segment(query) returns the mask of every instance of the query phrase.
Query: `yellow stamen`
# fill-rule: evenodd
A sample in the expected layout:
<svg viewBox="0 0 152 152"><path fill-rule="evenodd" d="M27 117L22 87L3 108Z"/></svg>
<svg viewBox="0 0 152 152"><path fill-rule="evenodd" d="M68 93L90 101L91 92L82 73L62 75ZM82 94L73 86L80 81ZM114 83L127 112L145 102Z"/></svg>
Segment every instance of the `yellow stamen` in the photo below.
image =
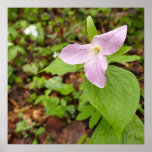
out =
<svg viewBox="0 0 152 152"><path fill-rule="evenodd" d="M95 54L99 53L101 51L101 47L99 45L95 45L94 47L93 45L93 50Z"/></svg>

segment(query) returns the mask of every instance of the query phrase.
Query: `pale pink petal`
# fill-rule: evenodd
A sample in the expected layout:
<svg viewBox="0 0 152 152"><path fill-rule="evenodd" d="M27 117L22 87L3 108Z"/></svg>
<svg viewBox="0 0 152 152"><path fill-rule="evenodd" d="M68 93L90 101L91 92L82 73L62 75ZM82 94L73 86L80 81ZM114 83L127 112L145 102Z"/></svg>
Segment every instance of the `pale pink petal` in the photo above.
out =
<svg viewBox="0 0 152 152"><path fill-rule="evenodd" d="M66 47L64 48L63 49L60 54L59 57L60 58L66 63L74 65L75 64L80 64L84 63L89 60L90 60L91 56L90 50L91 46L91 44L82 45L76 44L71 44Z"/></svg>
<svg viewBox="0 0 152 152"><path fill-rule="evenodd" d="M121 26L121 27L111 31L104 34L98 35L94 37L92 43L95 44L99 44L101 46L102 50L102 55L110 55L114 53L119 50L119 49L123 44L126 38L127 30L127 26L125 25L123 26Z"/></svg>
<svg viewBox="0 0 152 152"><path fill-rule="evenodd" d="M88 80L93 84L101 88L105 88L104 87L106 83L106 81L105 72L108 66L108 61L107 63L106 57L105 57L100 54L100 55L95 56L94 59L91 60L86 63L85 64L84 68L85 72L85 74Z"/></svg>

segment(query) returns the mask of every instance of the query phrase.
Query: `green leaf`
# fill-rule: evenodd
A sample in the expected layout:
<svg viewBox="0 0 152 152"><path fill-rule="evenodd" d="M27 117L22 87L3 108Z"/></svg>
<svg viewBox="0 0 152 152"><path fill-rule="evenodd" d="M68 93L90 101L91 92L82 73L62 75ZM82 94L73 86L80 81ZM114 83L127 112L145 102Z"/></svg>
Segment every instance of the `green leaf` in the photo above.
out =
<svg viewBox="0 0 152 152"><path fill-rule="evenodd" d="M12 26L8 28L8 32L9 38L11 35L11 40L15 40L16 38L20 37L20 35Z"/></svg>
<svg viewBox="0 0 152 152"><path fill-rule="evenodd" d="M19 117L17 118L22 118L22 113L20 111L17 116Z"/></svg>
<svg viewBox="0 0 152 152"><path fill-rule="evenodd" d="M78 141L77 144L83 144L83 143L87 136L86 134L85 134L81 136Z"/></svg>
<svg viewBox="0 0 152 152"><path fill-rule="evenodd" d="M37 84L38 89L43 88L46 80L45 77L40 77L39 79L38 77Z"/></svg>
<svg viewBox="0 0 152 152"><path fill-rule="evenodd" d="M28 25L29 27L29 23L25 20L18 20L20 21L16 21L13 25L14 28L17 29L25 29Z"/></svg>
<svg viewBox="0 0 152 152"><path fill-rule="evenodd" d="M13 47L9 47L8 50L8 62L12 61L17 55L18 53L19 52L24 55L26 55L26 53L24 49L22 47L18 46L11 46Z"/></svg>
<svg viewBox="0 0 152 152"><path fill-rule="evenodd" d="M136 60L139 60L141 58L139 56L135 55L120 55L116 56L106 56L109 64L115 62L121 63L128 62L132 62Z"/></svg>
<svg viewBox="0 0 152 152"><path fill-rule="evenodd" d="M59 105L59 98L55 97L51 97L47 96L48 97L43 100L43 104L46 110L46 114L52 116L57 116L61 118L61 116L62 118L66 110L66 107L64 107L61 105Z"/></svg>
<svg viewBox="0 0 152 152"><path fill-rule="evenodd" d="M144 91L141 87L141 95L144 100Z"/></svg>
<svg viewBox="0 0 152 152"><path fill-rule="evenodd" d="M135 76L130 72L121 68L114 66L110 65L107 70L106 73L106 77L107 79L106 84L104 88L99 88L92 84L85 78L84 85L84 90L85 94L89 101L91 105L95 107L110 124L114 129L118 137L119 138L124 129L129 122L130 122L136 111L139 103L140 91L139 84Z"/></svg>
<svg viewBox="0 0 152 152"><path fill-rule="evenodd" d="M8 80L12 75L14 70L13 66L9 65L8 66Z"/></svg>
<svg viewBox="0 0 152 152"><path fill-rule="evenodd" d="M86 140L84 144L92 144L91 139L89 136L88 138L84 139Z"/></svg>
<svg viewBox="0 0 152 152"><path fill-rule="evenodd" d="M98 122L101 117L101 114L97 111L95 111L92 115L89 121L89 128L92 129Z"/></svg>
<svg viewBox="0 0 152 152"><path fill-rule="evenodd" d="M36 85L36 83L38 79L38 78L39 77L35 76L34 75L33 80L29 87L30 90L34 89Z"/></svg>
<svg viewBox="0 0 152 152"><path fill-rule="evenodd" d="M91 139L91 143L94 144L144 144L144 126L140 119L139 120L138 116L134 115L133 119L132 120L127 126L122 134L120 142L118 140L113 129L104 118L102 119L97 127L94 132Z"/></svg>
<svg viewBox="0 0 152 152"><path fill-rule="evenodd" d="M45 81L45 87L49 89L55 90L62 87L62 78L58 76L54 77L49 79L50 80Z"/></svg>
<svg viewBox="0 0 152 152"><path fill-rule="evenodd" d="M81 121L86 119L90 117L91 114L88 112L84 113L79 113L76 119L77 121Z"/></svg>
<svg viewBox="0 0 152 152"><path fill-rule="evenodd" d="M62 118L64 114L65 110L65 108L59 105L59 106L54 107L50 108L48 108L50 107L46 108L46 114L52 116L56 116L60 118Z"/></svg>
<svg viewBox="0 0 152 152"><path fill-rule="evenodd" d="M52 91L51 89L47 89L49 90L45 90L45 92L44 92L47 97Z"/></svg>
<svg viewBox="0 0 152 152"><path fill-rule="evenodd" d="M41 25L40 23L37 24L38 34L38 39L37 37L38 42L42 45L44 44L44 37L45 37L44 33L44 29Z"/></svg>
<svg viewBox="0 0 152 152"><path fill-rule="evenodd" d="M56 52L60 51L69 44L68 42L64 42L64 43L57 44L52 46L51 48L51 52Z"/></svg>
<svg viewBox="0 0 152 152"><path fill-rule="evenodd" d="M136 114L133 118L133 119L125 129L122 135L121 142L124 144L144 144L144 125L140 119L139 119L137 115Z"/></svg>
<svg viewBox="0 0 152 152"><path fill-rule="evenodd" d="M41 127L35 131L35 136L39 136L40 135L44 132L45 132L45 128Z"/></svg>
<svg viewBox="0 0 152 152"><path fill-rule="evenodd" d="M49 20L49 17L47 13L43 13L42 15L41 13L41 19L42 21L46 21Z"/></svg>
<svg viewBox="0 0 152 152"><path fill-rule="evenodd" d="M27 55L26 51L21 47L19 46L13 46L16 47L16 48L18 51L19 52L25 56Z"/></svg>
<svg viewBox="0 0 152 152"><path fill-rule="evenodd" d="M122 55L128 52L131 48L132 47L127 46L126 47L122 47L115 53L109 56L106 56L107 59L109 64L115 62L122 63L127 62L131 62L137 60L141 59L140 58L139 56L135 55Z"/></svg>
<svg viewBox="0 0 152 152"><path fill-rule="evenodd" d="M82 113L79 113L76 119L78 121L84 120L88 118L94 113L95 109L95 108L90 105L85 105L84 107L80 108L79 107L79 111Z"/></svg>
<svg viewBox="0 0 152 152"><path fill-rule="evenodd" d="M13 47L9 47L8 50L8 62L12 61L16 56L17 56L18 52L16 48L14 48L14 45Z"/></svg>
<svg viewBox="0 0 152 152"><path fill-rule="evenodd" d="M90 15L89 17L88 15L87 20L87 32L89 37L90 43L91 43L94 36L97 35L98 35L98 33L95 26L93 21Z"/></svg>
<svg viewBox="0 0 152 152"><path fill-rule="evenodd" d="M49 108L51 110L52 107L54 107L58 106L59 102L59 98L55 97L53 97L45 96L48 97L43 100L43 106L44 104L45 108Z"/></svg>
<svg viewBox="0 0 152 152"><path fill-rule="evenodd" d="M88 101L88 100L84 93L79 97L79 106L78 104L79 107L87 103Z"/></svg>
<svg viewBox="0 0 152 152"><path fill-rule="evenodd" d="M51 73L55 75L55 74L62 75L63 75L69 72L75 72L82 68L84 66L82 65L71 65L64 62L59 58L56 58L51 64L41 71L45 71L47 73Z"/></svg>
<svg viewBox="0 0 152 152"><path fill-rule="evenodd" d="M92 137L91 138L91 143L94 144L117 144L119 143L116 135L113 129L109 124L103 117L102 119L98 125L93 133Z"/></svg>
<svg viewBox="0 0 152 152"><path fill-rule="evenodd" d="M68 105L66 108L66 109L72 116L75 112L75 108L74 105Z"/></svg>
<svg viewBox="0 0 152 152"><path fill-rule="evenodd" d="M20 131L25 129L27 125L28 121L27 123L27 120L24 119L23 121L17 123L16 126L16 127L15 131L17 132L21 132Z"/></svg>
<svg viewBox="0 0 152 152"><path fill-rule="evenodd" d="M89 121L89 127L90 129L94 127L97 123L101 117L101 115L93 106L89 105L83 105L83 107L79 107L78 109L80 112L77 117L77 118L75 119L79 121L84 120L88 118L91 117Z"/></svg>
<svg viewBox="0 0 152 152"><path fill-rule="evenodd" d="M15 82L18 83L22 82L22 79L21 78L17 76L16 78L15 76Z"/></svg>
<svg viewBox="0 0 152 152"><path fill-rule="evenodd" d="M16 129L15 130L17 133L23 130L24 131L32 129L35 124L35 123L32 124L28 126L27 123L28 125L28 121L25 119L23 119L23 120L17 123L16 125Z"/></svg>
<svg viewBox="0 0 152 152"><path fill-rule="evenodd" d="M141 104L139 104L138 107L138 111L140 111L140 112L144 117L144 109L143 109Z"/></svg>
<svg viewBox="0 0 152 152"><path fill-rule="evenodd" d="M67 95L74 91L73 84L62 84L62 87L57 89L57 91L58 91L63 95Z"/></svg>
<svg viewBox="0 0 152 152"><path fill-rule="evenodd" d="M81 92L79 91L73 91L72 94L74 99L79 99L79 98L81 94Z"/></svg>
<svg viewBox="0 0 152 152"><path fill-rule="evenodd" d="M54 108L53 111L51 113L52 116L59 116L57 117L62 118L66 110L66 108L62 106L58 106L55 110Z"/></svg>
<svg viewBox="0 0 152 152"><path fill-rule="evenodd" d="M26 100L30 103L32 103L37 97L36 93L32 93L28 99Z"/></svg>
<svg viewBox="0 0 152 152"><path fill-rule="evenodd" d="M10 91L11 87L11 85L8 85L8 91Z"/></svg>
<svg viewBox="0 0 152 152"><path fill-rule="evenodd" d="M37 138L34 138L33 142L31 143L34 144L38 144Z"/></svg>
<svg viewBox="0 0 152 152"><path fill-rule="evenodd" d="M111 55L112 56L116 56L124 54L131 50L132 47L128 46L124 46L126 47L121 47L118 51Z"/></svg>
<svg viewBox="0 0 152 152"><path fill-rule="evenodd" d="M44 95L39 96L36 100L35 99L34 105L36 105L41 102L41 101L46 100L51 97Z"/></svg>
<svg viewBox="0 0 152 152"><path fill-rule="evenodd" d="M62 99L61 98L60 104L64 107L68 106L67 105L67 104L66 100Z"/></svg>
<svg viewBox="0 0 152 152"><path fill-rule="evenodd" d="M41 69L45 67L47 64L48 66L48 61L46 59L42 59L44 60L41 60L38 64Z"/></svg>
<svg viewBox="0 0 152 152"><path fill-rule="evenodd" d="M24 72L35 75L38 73L39 69L39 68L38 64L33 62L34 63L31 63L27 64L22 67Z"/></svg>

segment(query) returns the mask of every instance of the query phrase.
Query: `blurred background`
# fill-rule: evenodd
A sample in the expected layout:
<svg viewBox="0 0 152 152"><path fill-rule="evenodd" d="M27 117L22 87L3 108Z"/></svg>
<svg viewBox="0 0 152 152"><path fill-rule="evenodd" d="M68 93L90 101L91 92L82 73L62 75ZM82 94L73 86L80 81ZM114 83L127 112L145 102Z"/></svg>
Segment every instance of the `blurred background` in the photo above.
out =
<svg viewBox="0 0 152 152"><path fill-rule="evenodd" d="M141 91L140 105L137 112L138 116L144 121L144 39L144 8L9 8L8 11L8 144L76 144L81 136L85 134L89 137L91 136L94 129L89 129L88 124L88 120L82 121L77 121L75 120L78 113L78 108L84 100L82 97L83 93L82 83L84 74L83 72L68 73L62 76L53 75L44 72L38 73L56 59L63 47L64 47L71 43L85 44L90 42L89 41L86 29L86 18L90 15L93 19L99 34L107 32L117 27L124 25L128 25L128 31L126 40L124 45L133 47L127 54L135 54L140 56L140 60L128 63L116 64L116 65L129 70L134 73L138 80L139 80ZM56 105L51 105L47 107L44 103L49 101L55 101ZM54 88L61 84L62 84L62 88L58 90Z"/></svg>

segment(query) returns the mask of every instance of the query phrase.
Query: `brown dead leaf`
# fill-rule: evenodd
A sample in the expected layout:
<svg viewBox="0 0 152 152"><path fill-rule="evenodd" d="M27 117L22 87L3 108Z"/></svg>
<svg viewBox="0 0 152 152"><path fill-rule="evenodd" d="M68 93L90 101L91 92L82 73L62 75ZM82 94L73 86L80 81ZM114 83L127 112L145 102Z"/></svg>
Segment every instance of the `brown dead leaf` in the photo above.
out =
<svg viewBox="0 0 152 152"><path fill-rule="evenodd" d="M60 118L56 117L49 117L46 123L46 131L50 133L56 131L61 131L62 129L65 125L64 121L63 123L62 120Z"/></svg>
<svg viewBox="0 0 152 152"><path fill-rule="evenodd" d="M62 143L65 144L76 144L81 136L86 133L86 126L85 124L81 122L73 121L72 124L71 124L64 128L63 133L63 139Z"/></svg>
<svg viewBox="0 0 152 152"><path fill-rule="evenodd" d="M32 116L33 119L37 121L41 121L40 120L42 113L41 109L40 108L38 109L33 109Z"/></svg>
<svg viewBox="0 0 152 152"><path fill-rule="evenodd" d="M26 139L25 137L24 144L32 144L32 143L34 139L34 137L27 137Z"/></svg>
<svg viewBox="0 0 152 152"><path fill-rule="evenodd" d="M13 99L9 97L8 98L9 102L16 108L20 107L19 106L17 102Z"/></svg>
<svg viewBox="0 0 152 152"><path fill-rule="evenodd" d="M17 138L13 138L12 142L10 143L13 144L23 144L24 139Z"/></svg>

